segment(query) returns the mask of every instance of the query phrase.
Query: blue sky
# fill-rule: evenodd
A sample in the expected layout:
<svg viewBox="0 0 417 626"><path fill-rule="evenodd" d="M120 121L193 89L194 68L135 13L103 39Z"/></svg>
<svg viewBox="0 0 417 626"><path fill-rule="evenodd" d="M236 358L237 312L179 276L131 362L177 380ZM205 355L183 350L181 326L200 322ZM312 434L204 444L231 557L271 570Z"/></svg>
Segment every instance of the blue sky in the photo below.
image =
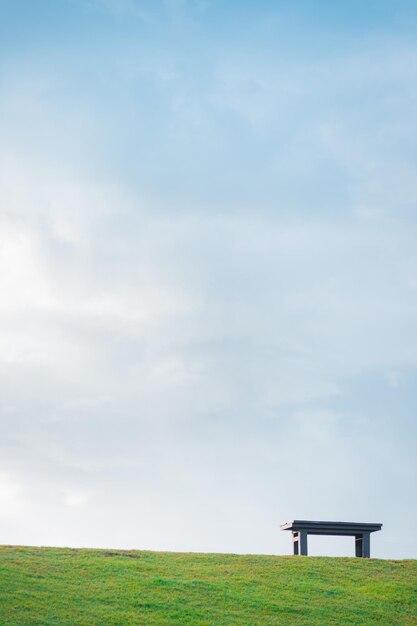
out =
<svg viewBox="0 0 417 626"><path fill-rule="evenodd" d="M417 9L414 2L251 2L103 0L0 1L0 426L0 528L4 543L240 552L288 553L291 545L278 524L291 518L332 519L384 522L384 531L375 537L373 553L381 557L417 557L417 544L398 532L397 518L406 518L417 531L417 509L410 492L416 480L417 256ZM315 541L315 553L352 554L351 544Z"/></svg>

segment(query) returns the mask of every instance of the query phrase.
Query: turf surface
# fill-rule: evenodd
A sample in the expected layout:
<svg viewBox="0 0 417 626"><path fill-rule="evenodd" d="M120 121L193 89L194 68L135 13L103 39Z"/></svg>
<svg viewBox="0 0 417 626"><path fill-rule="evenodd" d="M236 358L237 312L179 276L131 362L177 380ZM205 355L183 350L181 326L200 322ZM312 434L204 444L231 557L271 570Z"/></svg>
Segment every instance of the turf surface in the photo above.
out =
<svg viewBox="0 0 417 626"><path fill-rule="evenodd" d="M76 626L193 624L198 625L310 625L351 624L356 626L417 624L417 560L390 561L371 559L206 554L12 547L0 547L0 624L11 626L59 625Z"/></svg>

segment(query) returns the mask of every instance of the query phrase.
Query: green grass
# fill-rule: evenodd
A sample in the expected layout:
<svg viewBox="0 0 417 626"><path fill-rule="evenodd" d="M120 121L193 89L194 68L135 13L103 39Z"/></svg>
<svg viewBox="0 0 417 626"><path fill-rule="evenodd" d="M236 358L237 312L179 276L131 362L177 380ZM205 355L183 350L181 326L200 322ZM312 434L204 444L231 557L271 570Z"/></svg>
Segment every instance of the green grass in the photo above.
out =
<svg viewBox="0 0 417 626"><path fill-rule="evenodd" d="M74 626L135 624L140 625L190 624L195 625L321 625L408 625L417 624L417 561L366 560L349 558L291 557L242 555L164 553L108 550L88 550L18 547L0 547L0 624L13 626L58 625Z"/></svg>

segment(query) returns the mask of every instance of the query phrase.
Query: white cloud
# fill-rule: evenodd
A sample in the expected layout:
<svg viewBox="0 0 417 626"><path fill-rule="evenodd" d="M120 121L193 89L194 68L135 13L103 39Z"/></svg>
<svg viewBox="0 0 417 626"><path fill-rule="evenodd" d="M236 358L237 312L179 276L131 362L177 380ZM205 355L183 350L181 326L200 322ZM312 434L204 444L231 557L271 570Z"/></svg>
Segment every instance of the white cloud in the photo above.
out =
<svg viewBox="0 0 417 626"><path fill-rule="evenodd" d="M69 507L73 507L78 508L84 507L88 501L90 495L81 491L76 490L72 490L65 493L62 498L63 503Z"/></svg>
<svg viewBox="0 0 417 626"><path fill-rule="evenodd" d="M8 474L4 472L0 472L0 516L3 518L11 517L12 515L21 514L21 498L22 492L20 484Z"/></svg>

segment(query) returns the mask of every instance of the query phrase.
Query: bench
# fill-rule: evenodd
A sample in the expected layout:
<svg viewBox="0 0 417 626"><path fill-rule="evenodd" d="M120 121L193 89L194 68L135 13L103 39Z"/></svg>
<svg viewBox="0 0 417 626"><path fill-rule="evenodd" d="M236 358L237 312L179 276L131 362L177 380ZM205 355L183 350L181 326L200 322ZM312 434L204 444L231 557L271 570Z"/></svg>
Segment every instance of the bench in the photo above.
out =
<svg viewBox="0 0 417 626"><path fill-rule="evenodd" d="M308 534L321 535L330 535L351 536L355 537L355 557L370 558L370 533L381 530L382 524L376 523L338 522L324 521L295 520L281 524L281 530L292 531L293 541L293 555L308 555L307 541Z"/></svg>

